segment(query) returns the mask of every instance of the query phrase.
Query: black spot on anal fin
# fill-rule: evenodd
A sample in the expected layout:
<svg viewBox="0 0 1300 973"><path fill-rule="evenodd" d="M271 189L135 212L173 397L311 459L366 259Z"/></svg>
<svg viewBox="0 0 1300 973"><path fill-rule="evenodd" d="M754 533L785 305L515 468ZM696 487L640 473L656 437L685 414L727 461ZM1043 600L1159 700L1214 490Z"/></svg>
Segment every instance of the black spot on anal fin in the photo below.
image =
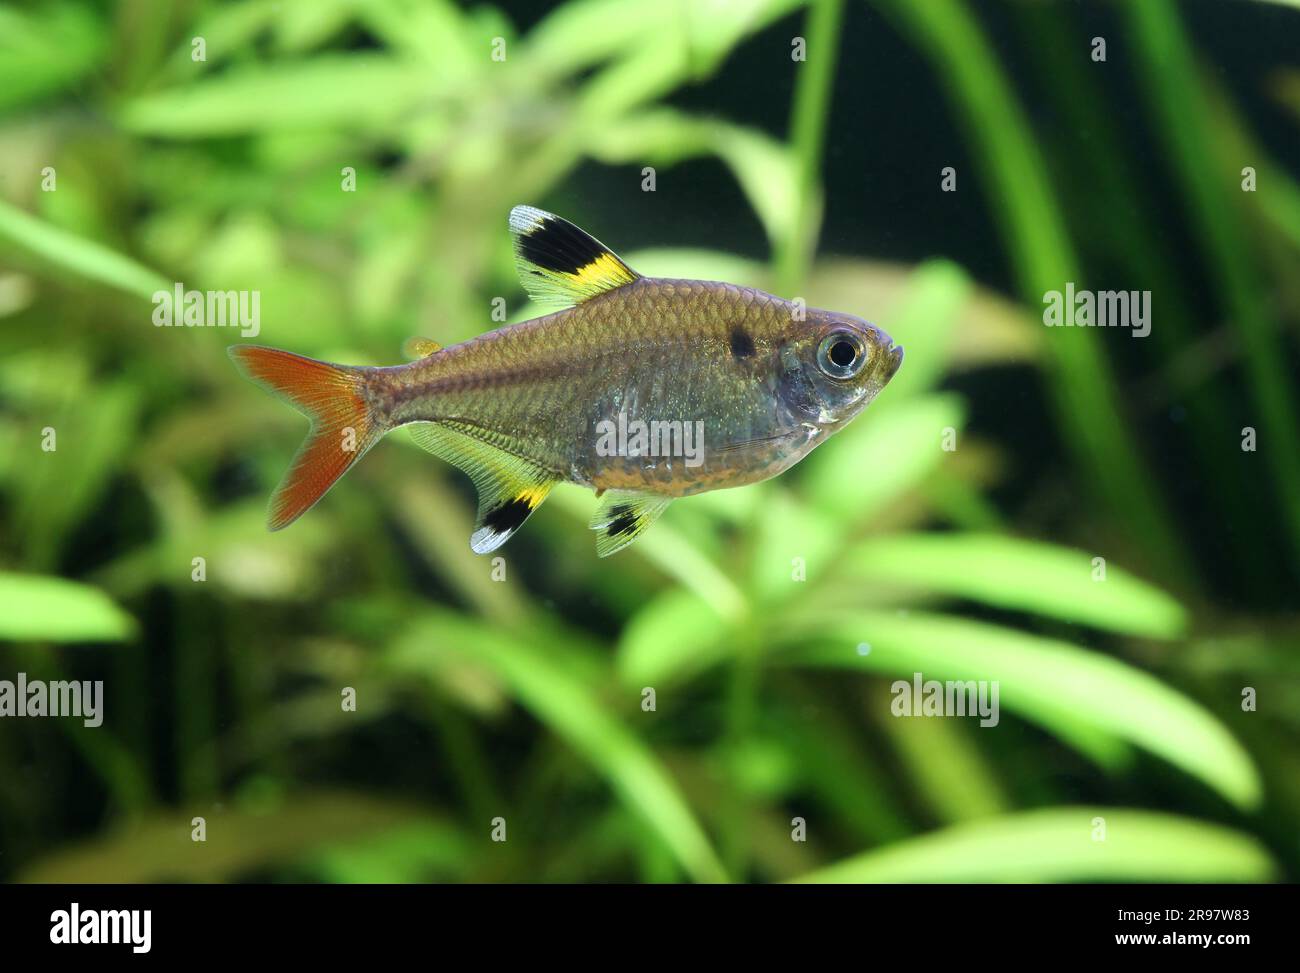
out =
<svg viewBox="0 0 1300 973"><path fill-rule="evenodd" d="M732 326L729 336L730 351L733 357L739 360L750 358L755 354L755 345L751 336L740 324Z"/></svg>
<svg viewBox="0 0 1300 973"><path fill-rule="evenodd" d="M634 512L626 509L618 513L615 519L611 521L607 528L607 535L612 536L618 536L630 533L637 527L638 519Z"/></svg>
<svg viewBox="0 0 1300 973"><path fill-rule="evenodd" d="M524 497L515 497L487 513L483 519L483 526L498 534L512 532L520 527L533 510L533 505Z"/></svg>
<svg viewBox="0 0 1300 973"><path fill-rule="evenodd" d="M625 548L644 533L655 521L669 504L672 498L630 490L611 490L598 505L589 523L591 529L598 531L596 543L598 556L605 557Z"/></svg>

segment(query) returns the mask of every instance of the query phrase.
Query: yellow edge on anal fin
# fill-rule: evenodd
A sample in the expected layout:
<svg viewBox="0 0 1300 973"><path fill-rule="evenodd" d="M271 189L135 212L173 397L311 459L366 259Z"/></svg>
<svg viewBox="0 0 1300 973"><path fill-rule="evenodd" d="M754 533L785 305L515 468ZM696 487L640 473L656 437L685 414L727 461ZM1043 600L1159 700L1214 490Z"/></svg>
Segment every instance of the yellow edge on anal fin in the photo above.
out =
<svg viewBox="0 0 1300 973"><path fill-rule="evenodd" d="M471 547L476 553L485 554L495 550L507 541L541 504L549 493L552 483L531 486L511 496L499 492L493 499L481 494L478 518L470 540Z"/></svg>
<svg viewBox="0 0 1300 973"><path fill-rule="evenodd" d="M489 553L504 544L545 500L557 478L552 472L531 461L477 437L471 427L449 422L421 422L409 426L412 439L423 448L467 473L478 491L478 509L470 546L477 554Z"/></svg>

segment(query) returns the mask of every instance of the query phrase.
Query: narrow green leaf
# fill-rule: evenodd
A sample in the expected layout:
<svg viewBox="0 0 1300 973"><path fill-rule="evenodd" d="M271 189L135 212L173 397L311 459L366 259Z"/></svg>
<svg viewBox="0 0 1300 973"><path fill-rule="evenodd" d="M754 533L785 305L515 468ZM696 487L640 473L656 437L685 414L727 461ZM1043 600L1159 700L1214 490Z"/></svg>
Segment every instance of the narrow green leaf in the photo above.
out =
<svg viewBox="0 0 1300 973"><path fill-rule="evenodd" d="M119 118L122 126L133 133L178 138L199 138L326 125L361 127L393 121L412 108L420 98L432 97L429 67L380 55L345 55L322 55L296 62L234 68L218 76L200 79L184 86L140 96L125 105Z"/></svg>
<svg viewBox="0 0 1300 973"><path fill-rule="evenodd" d="M815 504L826 510L843 510L849 503L853 517L864 522L897 497L920 483L947 455L942 448L945 429L961 429L965 412L960 400L953 395L928 395L911 398L891 408L886 417L875 417L869 411L803 462L804 481Z"/></svg>
<svg viewBox="0 0 1300 973"><path fill-rule="evenodd" d="M641 608L624 627L618 648L618 666L622 683L627 686L661 685L711 666L731 654L731 648L720 644L731 627L711 604L690 590L675 588L661 593Z"/></svg>
<svg viewBox="0 0 1300 973"><path fill-rule="evenodd" d="M919 671L925 679L998 681L1000 705L1052 730L1084 725L1142 747L1198 778L1241 807L1254 807L1261 797L1261 780L1248 754L1224 726L1203 708L1148 674L1115 659L1065 643L994 625L943 615L862 612L823 624L809 633L816 643L796 649L791 657L799 663L870 670L907 679Z"/></svg>
<svg viewBox="0 0 1300 973"><path fill-rule="evenodd" d="M675 784L650 748L601 704L592 689L573 670L556 660L553 646L519 640L451 614L428 613L396 649L395 660L417 663L422 644L433 644L483 662L511 686L518 700L590 762L604 776L632 813L642 819L675 854L685 870L699 882L726 881L723 866ZM627 694L629 709L639 706L639 696Z"/></svg>
<svg viewBox="0 0 1300 973"><path fill-rule="evenodd" d="M813 56L802 64L793 81L793 102L789 127L791 169L789 211L782 233L774 240L773 266L779 292L788 295L804 291L820 232L824 203L821 170L843 24L843 0L818 0L810 5L801 29Z"/></svg>
<svg viewBox="0 0 1300 973"><path fill-rule="evenodd" d="M667 575L676 579L713 605L727 617L738 617L748 609L745 596L726 574L722 571L685 536L672 527L671 512L631 548L632 556L644 557ZM585 523L591 514L592 498L585 490L562 486L551 493L550 504L566 510Z"/></svg>
<svg viewBox="0 0 1300 973"><path fill-rule="evenodd" d="M90 9L70 4L49 4L30 13L16 9L11 5L0 6L0 110L10 109L69 87L97 67L103 59L108 35Z"/></svg>
<svg viewBox="0 0 1300 973"><path fill-rule="evenodd" d="M135 627L134 619L99 589L54 577L0 572L0 638L15 641L92 642L125 640L131 636Z"/></svg>
<svg viewBox="0 0 1300 973"><path fill-rule="evenodd" d="M1276 868L1267 851L1253 838L1223 827L1176 816L1121 808L1064 807L1030 811L984 821L965 823L865 853L805 875L796 881L816 883L864 883L1104 881L1170 882L1264 882L1276 876Z"/></svg>
<svg viewBox="0 0 1300 973"><path fill-rule="evenodd" d="M52 565L67 533L91 511L114 477L120 475L131 454L131 446L139 432L136 420L140 406L141 391L137 386L120 379L108 384L85 383L77 387L51 423L56 430L58 448L47 452L37 452L14 479L15 506L22 529L27 567L42 570Z"/></svg>
<svg viewBox="0 0 1300 973"><path fill-rule="evenodd" d="M0 242L5 240L65 270L149 300L156 291L168 289L171 285L157 273L99 243L80 237L42 221L0 199Z"/></svg>
<svg viewBox="0 0 1300 973"><path fill-rule="evenodd" d="M1171 638L1183 633L1187 616L1177 601L1160 590L1108 564L1103 580L1095 580L1091 554L1046 544L993 534L916 534L873 538L855 547L847 561L852 572L874 583L914 586L920 590L975 600L999 607L1025 611L1122 633L1159 638Z"/></svg>
<svg viewBox="0 0 1300 973"><path fill-rule="evenodd" d="M1192 237L1202 249L1209 283L1216 288L1239 341L1254 409L1275 447L1262 451L1261 457L1271 470L1283 511L1279 526L1289 534L1294 566L1300 565L1300 404L1287 358L1282 325L1267 296L1257 253L1252 253L1252 231L1243 223L1238 186L1226 181L1205 160L1206 149L1218 145L1197 73L1194 51L1177 5L1167 0L1151 0L1123 7L1138 58L1138 78L1167 142L1170 161L1181 182L1191 224L1200 230Z"/></svg>
<svg viewBox="0 0 1300 973"><path fill-rule="evenodd" d="M786 146L760 131L716 120L693 116L673 109L657 107L590 129L588 150L599 160L610 164L647 163L664 166L709 153L721 159L733 173L762 224L773 247L793 234L798 189L795 159Z"/></svg>
<svg viewBox="0 0 1300 973"><path fill-rule="evenodd" d="M994 210L1026 304L1041 314L1043 294L1081 279L1081 269L1037 138L1003 65L968 4L959 0L876 0L933 62L974 152L989 195L1005 203ZM1092 475L1114 514L1172 577L1186 575L1188 563L1160 495L1122 416L1116 383L1097 335L1082 329L1052 329L1044 345L1054 358L1050 385L1059 422L1082 467Z"/></svg>
<svg viewBox="0 0 1300 973"><path fill-rule="evenodd" d="M887 321L878 321L896 342L904 346L906 354L905 364L873 409L888 408L908 396L930 390L948 369L953 347L953 334L958 318L972 291L970 279L962 268L950 261L929 261L919 265L909 277L900 304L893 309Z"/></svg>
<svg viewBox="0 0 1300 973"><path fill-rule="evenodd" d="M414 806L349 793L320 793L271 802L260 799L225 811L208 804L155 815L99 837L60 849L20 873L19 881L39 883L127 883L173 881L214 882L233 879L267 866L294 861L309 855L319 858L322 849L418 827L430 830L441 825L425 811ZM191 820L196 815L204 817L221 840L197 842L191 838Z"/></svg>

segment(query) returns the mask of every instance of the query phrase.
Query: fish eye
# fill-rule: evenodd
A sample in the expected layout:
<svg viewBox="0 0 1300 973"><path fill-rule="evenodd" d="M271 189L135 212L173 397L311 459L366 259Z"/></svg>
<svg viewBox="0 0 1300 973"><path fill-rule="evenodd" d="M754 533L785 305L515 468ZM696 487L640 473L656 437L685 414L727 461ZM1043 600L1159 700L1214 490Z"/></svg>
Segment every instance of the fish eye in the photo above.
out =
<svg viewBox="0 0 1300 973"><path fill-rule="evenodd" d="M850 332L842 331L829 334L820 343L817 356L819 368L829 377L841 380L851 378L860 371L865 360L864 348L859 338Z"/></svg>

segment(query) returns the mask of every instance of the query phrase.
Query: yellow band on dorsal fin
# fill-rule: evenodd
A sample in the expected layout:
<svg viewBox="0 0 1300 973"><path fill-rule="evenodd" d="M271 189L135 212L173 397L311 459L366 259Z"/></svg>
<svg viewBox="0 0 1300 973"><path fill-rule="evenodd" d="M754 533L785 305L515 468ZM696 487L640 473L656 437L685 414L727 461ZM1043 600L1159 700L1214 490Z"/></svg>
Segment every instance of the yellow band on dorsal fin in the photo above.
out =
<svg viewBox="0 0 1300 973"><path fill-rule="evenodd" d="M639 278L621 259L597 240L570 222L552 214L529 206L515 206L510 215L510 229L514 245L516 268L524 288L533 300L543 304L572 305L633 282Z"/></svg>

